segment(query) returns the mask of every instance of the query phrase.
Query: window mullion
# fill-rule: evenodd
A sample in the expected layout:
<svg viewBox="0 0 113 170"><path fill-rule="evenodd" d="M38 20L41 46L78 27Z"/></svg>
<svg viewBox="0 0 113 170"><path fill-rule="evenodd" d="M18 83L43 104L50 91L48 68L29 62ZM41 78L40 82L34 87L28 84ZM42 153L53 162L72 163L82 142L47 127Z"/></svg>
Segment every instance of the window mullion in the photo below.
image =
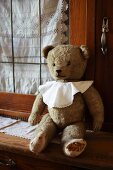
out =
<svg viewBox="0 0 113 170"><path fill-rule="evenodd" d="M12 46L12 50L11 48L12 52L12 57L13 71L13 90L15 93L15 69L14 56L14 48L13 35L13 0L11 0L11 36Z"/></svg>
<svg viewBox="0 0 113 170"><path fill-rule="evenodd" d="M39 0L39 37L40 41L39 39L40 52L40 84L42 84L42 66L41 53L41 0Z"/></svg>

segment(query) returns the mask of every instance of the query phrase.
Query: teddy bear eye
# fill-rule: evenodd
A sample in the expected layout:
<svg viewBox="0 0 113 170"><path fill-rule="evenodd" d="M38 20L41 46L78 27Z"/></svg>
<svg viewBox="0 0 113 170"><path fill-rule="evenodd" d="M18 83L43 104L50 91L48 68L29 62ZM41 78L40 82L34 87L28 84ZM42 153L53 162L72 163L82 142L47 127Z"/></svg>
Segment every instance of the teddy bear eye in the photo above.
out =
<svg viewBox="0 0 113 170"><path fill-rule="evenodd" d="M55 63L53 63L53 66L55 66Z"/></svg>
<svg viewBox="0 0 113 170"><path fill-rule="evenodd" d="M67 65L68 67L71 63L72 62L68 61Z"/></svg>

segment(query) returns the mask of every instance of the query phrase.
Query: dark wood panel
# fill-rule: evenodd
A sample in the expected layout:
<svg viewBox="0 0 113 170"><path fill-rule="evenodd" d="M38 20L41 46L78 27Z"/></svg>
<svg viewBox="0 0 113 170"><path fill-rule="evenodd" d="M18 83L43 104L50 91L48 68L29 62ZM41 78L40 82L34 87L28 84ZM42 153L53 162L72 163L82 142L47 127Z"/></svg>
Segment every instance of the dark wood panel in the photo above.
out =
<svg viewBox="0 0 113 170"><path fill-rule="evenodd" d="M71 2L72 6L71 15L71 30L70 28L71 34L71 39L70 39L72 44L79 44L77 45L84 43L89 47L90 53L90 58L88 62L87 71L86 69L85 79L92 79L94 80L94 84L97 89L101 95L102 98L104 103L105 111L105 126L110 123L110 124L109 128L112 124L113 122L113 13L113 1L111 0L87 0L83 2L81 1L83 0L76 1L78 0L72 0ZM101 45L100 41L101 35L102 23L103 17L108 17L109 21L109 31L107 34L107 38L108 54L104 57L101 51Z"/></svg>
<svg viewBox="0 0 113 170"><path fill-rule="evenodd" d="M105 122L109 122L113 123L113 1L111 0L100 0L95 3L97 3L96 6L96 67L95 80L95 84L97 88L100 92L103 99L104 104L105 108ZM101 35L102 23L103 17L108 17L109 21L109 31L107 34L107 43L108 51L107 55L104 56L101 51L101 46L100 39Z"/></svg>
<svg viewBox="0 0 113 170"><path fill-rule="evenodd" d="M84 44L86 44L86 0L71 0L70 3L70 43L73 44L79 45Z"/></svg>
<svg viewBox="0 0 113 170"><path fill-rule="evenodd" d="M34 158L21 155L8 152L1 152L0 154L0 158L1 162L7 163L9 158L10 159L15 163L15 165L10 167L9 165L9 167L4 165L4 166L1 167L0 165L0 170L5 170L9 169L16 170L61 170L59 169L66 170L72 170L70 166L68 166L52 162L51 162L44 160ZM73 170L80 170L80 169L75 167ZM6 156L3 156L4 155Z"/></svg>
<svg viewBox="0 0 113 170"><path fill-rule="evenodd" d="M95 63L95 0L71 0L70 3L70 43L75 45L79 45L84 44L88 46L90 53L90 57L88 62L87 71L86 69L85 79L91 80L92 78L94 81Z"/></svg>
<svg viewBox="0 0 113 170"><path fill-rule="evenodd" d="M95 73L95 12L96 4L96 0L87 0L86 3L86 45L88 46L89 50L90 58L89 58L87 67L86 72L85 78L89 80L90 78L90 80L93 79L94 81Z"/></svg>
<svg viewBox="0 0 113 170"><path fill-rule="evenodd" d="M63 153L60 145L52 143L41 153L37 155L29 151L28 144L29 144L29 140L27 140L17 137L7 135L3 134L0 133L0 153L4 155L5 157L7 156L13 160L20 169L32 169L32 167L37 169L37 167L42 170L42 168L46 169L47 168L48 170L53 168L55 166L55 170L58 169L72 169L76 169L76 167L89 169L92 170L105 170L107 169L112 170L113 168L113 134L111 133L105 133L101 132L99 133L88 133L86 138L87 142L87 147L84 153L78 157L74 158L70 158L64 155ZM0 155L0 158L3 158L3 156Z"/></svg>

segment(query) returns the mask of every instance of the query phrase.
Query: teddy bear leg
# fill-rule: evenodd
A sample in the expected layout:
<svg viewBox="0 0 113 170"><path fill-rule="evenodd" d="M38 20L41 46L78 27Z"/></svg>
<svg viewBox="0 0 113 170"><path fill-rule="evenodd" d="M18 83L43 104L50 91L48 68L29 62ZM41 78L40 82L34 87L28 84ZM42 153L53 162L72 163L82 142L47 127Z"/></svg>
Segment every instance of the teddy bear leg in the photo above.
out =
<svg viewBox="0 0 113 170"><path fill-rule="evenodd" d="M85 127L83 123L81 122L71 125L67 126L63 131L62 137L63 149L64 153L68 156L73 157L75 157L81 154L84 150L86 146L86 141L83 139L85 134Z"/></svg>
<svg viewBox="0 0 113 170"><path fill-rule="evenodd" d="M47 115L44 115L41 121L38 125L36 130L36 134L34 139L31 140L29 147L32 152L39 153L43 150L44 150L47 145L51 140L54 136L57 130L56 126L49 115L50 114L45 114Z"/></svg>

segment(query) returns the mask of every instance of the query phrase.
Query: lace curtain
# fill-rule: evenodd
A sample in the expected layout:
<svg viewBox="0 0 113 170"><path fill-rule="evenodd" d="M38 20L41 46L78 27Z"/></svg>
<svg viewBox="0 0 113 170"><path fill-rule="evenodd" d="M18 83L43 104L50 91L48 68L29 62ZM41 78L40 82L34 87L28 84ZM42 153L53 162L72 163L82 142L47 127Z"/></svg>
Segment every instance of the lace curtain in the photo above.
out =
<svg viewBox="0 0 113 170"><path fill-rule="evenodd" d="M7 0L0 0L0 91L6 91L11 92L15 91L17 93L32 93L34 94L37 90L38 86L51 79L46 63L46 62L42 56L41 52L43 48L47 45L54 45L68 43L68 35L69 29L68 31L69 19L68 15L69 9L69 2L66 0Z"/></svg>

